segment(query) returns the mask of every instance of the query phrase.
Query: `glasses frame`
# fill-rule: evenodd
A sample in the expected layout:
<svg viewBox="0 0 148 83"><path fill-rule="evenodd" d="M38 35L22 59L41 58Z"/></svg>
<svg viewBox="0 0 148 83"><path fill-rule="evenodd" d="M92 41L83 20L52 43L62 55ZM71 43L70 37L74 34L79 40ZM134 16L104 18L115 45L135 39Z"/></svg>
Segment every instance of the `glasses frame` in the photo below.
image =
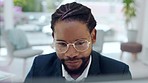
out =
<svg viewBox="0 0 148 83"><path fill-rule="evenodd" d="M69 43L65 42L67 46L66 45L66 50L62 52L57 51L60 53L66 53L68 50L71 44L75 49L75 50L79 52L83 52L87 50L89 48L90 44L91 43L87 40L82 40L87 42L87 48L84 50L79 50L77 49L75 44L79 41L81 40L78 40L72 43ZM56 50L56 44L55 46L56 42L56 40L54 44Z"/></svg>

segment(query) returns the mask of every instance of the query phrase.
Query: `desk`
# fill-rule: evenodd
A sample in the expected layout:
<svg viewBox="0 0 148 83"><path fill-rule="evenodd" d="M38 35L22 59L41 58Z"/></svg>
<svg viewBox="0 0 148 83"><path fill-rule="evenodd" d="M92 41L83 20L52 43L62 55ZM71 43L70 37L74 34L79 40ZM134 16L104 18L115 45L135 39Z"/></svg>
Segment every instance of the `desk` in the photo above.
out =
<svg viewBox="0 0 148 83"><path fill-rule="evenodd" d="M5 82L9 82L9 83L13 82L13 78L15 75L11 73L3 72L5 71L0 71L0 83Z"/></svg>

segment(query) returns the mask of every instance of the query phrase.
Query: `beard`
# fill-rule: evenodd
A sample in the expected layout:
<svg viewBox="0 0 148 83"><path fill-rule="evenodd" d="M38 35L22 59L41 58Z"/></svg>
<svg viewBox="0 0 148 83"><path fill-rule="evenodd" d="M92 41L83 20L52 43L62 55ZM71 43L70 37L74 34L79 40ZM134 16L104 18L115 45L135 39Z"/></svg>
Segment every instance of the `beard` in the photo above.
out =
<svg viewBox="0 0 148 83"><path fill-rule="evenodd" d="M86 67L87 67L89 60L90 56L88 56L89 57L76 58L62 59L61 61L64 66L65 70L71 75L72 74L82 74ZM77 69L73 69L73 70L68 68L67 66L64 62L68 60L77 60L80 59L82 60L82 62L81 66Z"/></svg>

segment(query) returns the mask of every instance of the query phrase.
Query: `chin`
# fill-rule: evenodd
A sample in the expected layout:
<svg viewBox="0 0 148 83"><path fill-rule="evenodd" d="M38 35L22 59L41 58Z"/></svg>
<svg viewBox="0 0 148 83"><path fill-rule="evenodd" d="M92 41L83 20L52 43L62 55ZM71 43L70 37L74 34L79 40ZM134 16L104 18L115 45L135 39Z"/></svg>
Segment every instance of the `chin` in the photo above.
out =
<svg viewBox="0 0 148 83"><path fill-rule="evenodd" d="M71 70L76 70L80 68L82 64L82 62L78 62L80 63L68 63L70 64L65 63L66 67Z"/></svg>
<svg viewBox="0 0 148 83"><path fill-rule="evenodd" d="M80 61L80 59L72 61L68 60L70 61L63 61L63 65L64 65L66 71L70 74L79 74L83 72L86 67L88 63L89 58L82 58Z"/></svg>
<svg viewBox="0 0 148 83"><path fill-rule="evenodd" d="M76 70L80 68L80 66L68 66L66 67L70 70Z"/></svg>

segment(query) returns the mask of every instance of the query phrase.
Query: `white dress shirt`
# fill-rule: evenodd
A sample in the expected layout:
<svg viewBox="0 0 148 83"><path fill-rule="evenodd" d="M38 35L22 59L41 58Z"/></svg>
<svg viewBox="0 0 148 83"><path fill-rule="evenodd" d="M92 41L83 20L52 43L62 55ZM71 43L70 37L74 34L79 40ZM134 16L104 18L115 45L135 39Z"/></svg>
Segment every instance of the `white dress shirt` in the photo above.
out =
<svg viewBox="0 0 148 83"><path fill-rule="evenodd" d="M90 70L90 66L92 61L92 56L90 55L89 63L86 68L83 72L77 79L73 79L68 73L65 69L62 63L62 72L63 78L64 76L66 80L69 81L77 81L75 82L83 81L86 77L87 79L89 68Z"/></svg>

